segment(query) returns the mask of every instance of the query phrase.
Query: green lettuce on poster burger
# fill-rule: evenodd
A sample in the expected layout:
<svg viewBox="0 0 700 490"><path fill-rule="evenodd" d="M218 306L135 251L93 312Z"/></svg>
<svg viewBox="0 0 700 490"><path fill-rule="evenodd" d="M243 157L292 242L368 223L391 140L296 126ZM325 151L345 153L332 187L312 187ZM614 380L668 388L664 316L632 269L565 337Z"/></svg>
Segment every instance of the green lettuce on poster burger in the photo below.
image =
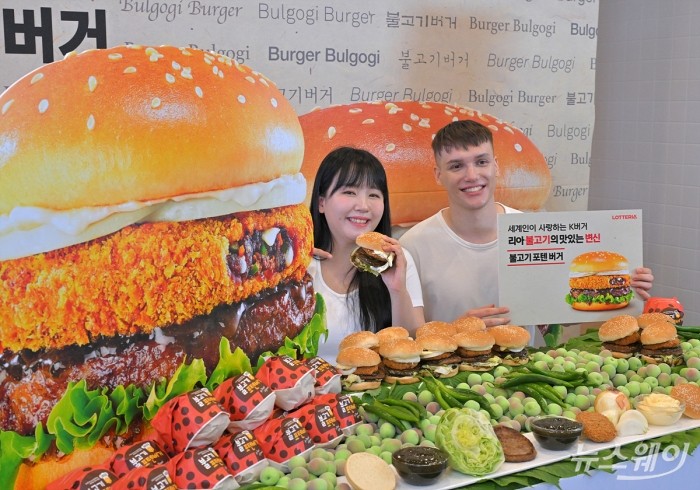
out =
<svg viewBox="0 0 700 490"><path fill-rule="evenodd" d="M74 468L103 462L118 445L143 438L145 424L167 400L200 385L214 386L230 376L252 368L271 351L307 358L316 354L319 338L325 331L324 307L306 271L312 249L311 218L303 202L306 184L300 170L304 144L298 119L289 102L266 77L227 57L189 48L131 46L69 54L64 60L42 66L17 81L0 95L0 488L40 488Z"/></svg>

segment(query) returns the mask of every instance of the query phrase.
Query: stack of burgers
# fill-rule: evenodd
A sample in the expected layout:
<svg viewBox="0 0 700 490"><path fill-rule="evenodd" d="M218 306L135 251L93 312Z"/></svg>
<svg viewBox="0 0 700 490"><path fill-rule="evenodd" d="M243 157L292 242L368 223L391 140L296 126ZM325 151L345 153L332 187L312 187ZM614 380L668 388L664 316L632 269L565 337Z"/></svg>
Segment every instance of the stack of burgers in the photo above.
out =
<svg viewBox="0 0 700 490"><path fill-rule="evenodd" d="M530 339L528 331L521 327L513 325L504 325L488 329L482 319L466 316L451 323L435 321L426 323L417 329L414 340L405 328L398 326L387 327L377 333L367 332L358 332L349 335L340 342L336 365L343 375L343 387L347 390L360 391L379 387L382 380L392 383L409 384L418 382L420 374L430 374L437 378L446 378L454 376L460 371L488 371L500 364L513 365L525 364L529 361L527 345Z"/></svg>
<svg viewBox="0 0 700 490"><path fill-rule="evenodd" d="M676 327L671 318L663 314L657 313L648 313L635 317L628 315L618 315L608 320L601 325L598 334L603 348L611 351L613 357L620 358L641 357L645 362L654 364L665 363L674 366L681 364L683 360L682 353Z"/></svg>

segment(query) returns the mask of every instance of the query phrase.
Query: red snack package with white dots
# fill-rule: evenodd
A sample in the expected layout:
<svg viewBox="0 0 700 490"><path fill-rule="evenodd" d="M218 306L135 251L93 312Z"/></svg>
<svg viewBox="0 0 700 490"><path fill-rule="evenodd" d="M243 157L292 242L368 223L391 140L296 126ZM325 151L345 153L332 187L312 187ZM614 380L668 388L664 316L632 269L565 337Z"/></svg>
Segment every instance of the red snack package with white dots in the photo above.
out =
<svg viewBox="0 0 700 490"><path fill-rule="evenodd" d="M158 436L158 441L161 446L171 457L190 448L207 446L219 439L228 426L229 422L229 415L207 388L200 388L174 398L170 400L159 409L151 423Z"/></svg>
<svg viewBox="0 0 700 490"><path fill-rule="evenodd" d="M240 487L229 471L216 450L211 447L188 449L173 457L167 465L173 480L179 489L195 488L199 489L232 490Z"/></svg>
<svg viewBox="0 0 700 490"><path fill-rule="evenodd" d="M306 365L315 370L315 391L316 395L330 393L340 393L342 388L341 383L341 374L336 367L333 366L324 359L317 356L305 361Z"/></svg>
<svg viewBox="0 0 700 490"><path fill-rule="evenodd" d="M214 448L224 462L228 470L234 477L238 483L242 485L254 482L258 479L263 469L269 466L269 462L266 458L258 442L252 433L247 430L243 430L236 433L227 433L214 444Z"/></svg>
<svg viewBox="0 0 700 490"><path fill-rule="evenodd" d="M346 435L352 435L356 426L362 423L362 418L359 412L359 408L355 401L354 397L346 394L340 394L328 393L330 394L318 395L311 402L319 405L319 403L328 404L331 408L342 431Z"/></svg>
<svg viewBox="0 0 700 490"><path fill-rule="evenodd" d="M112 490L178 490L178 486L174 482L170 473L165 465L159 465L152 467L141 467L133 469L120 478L109 488Z"/></svg>
<svg viewBox="0 0 700 490"><path fill-rule="evenodd" d="M275 404L286 411L292 410L310 400L315 394L314 386L316 381L313 370L302 362L285 355L268 358L256 373L256 378L275 392L276 397Z"/></svg>
<svg viewBox="0 0 700 490"><path fill-rule="evenodd" d="M112 472L119 478L131 470L138 467L150 467L166 463L170 458L158 444L152 440L144 440L130 445L124 446L117 450L109 459L109 465Z"/></svg>
<svg viewBox="0 0 700 490"><path fill-rule="evenodd" d="M313 442L317 447L330 448L337 446L344 437L344 435L338 422L329 404L325 403L312 403L314 402L303 405L288 415L298 418L305 430L307 431Z"/></svg>
<svg viewBox="0 0 700 490"><path fill-rule="evenodd" d="M314 446L313 442L298 418L287 416L280 418L272 418L253 431L255 437L263 451L271 466L285 472L289 470L287 464L288 460L295 456L303 456L307 461Z"/></svg>
<svg viewBox="0 0 700 490"><path fill-rule="evenodd" d="M275 406L276 394L261 381L247 371L238 376L227 380L222 383L214 390L213 394L224 409L229 412L229 423L228 430L233 433L242 430L251 430L259 426L269 417Z"/></svg>

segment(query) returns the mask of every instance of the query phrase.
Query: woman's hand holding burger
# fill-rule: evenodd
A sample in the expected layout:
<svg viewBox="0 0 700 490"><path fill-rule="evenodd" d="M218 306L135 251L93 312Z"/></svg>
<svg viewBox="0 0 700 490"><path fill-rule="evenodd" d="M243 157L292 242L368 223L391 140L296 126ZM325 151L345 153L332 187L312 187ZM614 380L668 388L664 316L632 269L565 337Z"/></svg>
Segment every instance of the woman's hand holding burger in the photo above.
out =
<svg viewBox="0 0 700 490"><path fill-rule="evenodd" d="M394 265L380 274L383 281L392 295L397 292L406 291L406 279L407 261L405 255L401 246L397 240L391 237L385 236L382 248L385 253L393 253L395 256L394 261Z"/></svg>

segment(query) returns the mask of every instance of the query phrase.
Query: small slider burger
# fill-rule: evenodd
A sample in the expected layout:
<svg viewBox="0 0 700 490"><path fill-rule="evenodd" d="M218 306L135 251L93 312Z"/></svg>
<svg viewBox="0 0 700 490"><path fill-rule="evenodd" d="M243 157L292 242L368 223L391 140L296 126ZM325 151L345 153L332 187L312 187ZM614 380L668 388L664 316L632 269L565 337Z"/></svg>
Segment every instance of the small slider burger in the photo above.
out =
<svg viewBox="0 0 700 490"><path fill-rule="evenodd" d="M409 384L418 382L417 372L421 359L422 348L416 341L409 338L404 339L397 339L392 342L388 342L380 345L379 353L382 358L386 374L385 379L387 383Z"/></svg>
<svg viewBox="0 0 700 490"><path fill-rule="evenodd" d="M377 332L376 336L379 342L379 347L383 344L388 342L392 342L398 339L405 339L410 337L408 330L406 328L399 326L390 326L382 329Z"/></svg>
<svg viewBox="0 0 700 490"><path fill-rule="evenodd" d="M458 346L457 353L461 358L461 362L459 366L459 371L487 371L497 366L500 362L500 358L492 352L495 342L494 336L488 330L473 330L458 332L453 338Z"/></svg>
<svg viewBox="0 0 700 490"><path fill-rule="evenodd" d="M457 319L452 322L452 324L456 332L474 331L476 330L485 331L487 328L485 323L482 318L470 316L466 316Z"/></svg>
<svg viewBox="0 0 700 490"><path fill-rule="evenodd" d="M350 347L360 347L370 349L377 351L379 346L379 339L375 333L368 331L361 331L357 332L353 332L342 339L339 344L338 349L340 351Z"/></svg>
<svg viewBox="0 0 700 490"><path fill-rule="evenodd" d="M451 338L447 336L438 334L431 334L423 336L416 340L422 350L420 355L421 359L421 368L427 370L436 378L448 378L456 375L458 371L458 366L461 361L461 357L455 353L458 347L457 343Z"/></svg>
<svg viewBox="0 0 700 490"><path fill-rule="evenodd" d="M612 351L612 356L616 358L629 358L639 351L640 347L640 335L638 323L635 317L628 315L618 315L608 320L602 324L598 332L599 338L603 343L602 348Z"/></svg>
<svg viewBox="0 0 700 490"><path fill-rule="evenodd" d="M675 326L673 319L669 316L663 313L659 312L651 312L649 313L642 313L636 317L639 328L643 330L648 326L655 323L662 322L666 322L671 324Z"/></svg>
<svg viewBox="0 0 700 490"><path fill-rule="evenodd" d="M589 311L611 310L623 308L628 305L634 295L630 287L630 278L627 258L614 252L597 251L581 254L573 259L570 265L569 285L571 289L565 300L575 309Z"/></svg>
<svg viewBox="0 0 700 490"><path fill-rule="evenodd" d="M683 363L682 349L680 346L680 341L677 336L677 330L674 324L666 322L658 322L647 326L641 333L641 358L648 363L654 364L665 363L671 366L676 366Z"/></svg>
<svg viewBox="0 0 700 490"><path fill-rule="evenodd" d="M495 342L492 352L500 358L502 364L513 366L518 365L526 364L529 360L527 345L530 340L530 335L528 331L520 326L510 325L498 325L487 330L494 338Z"/></svg>
<svg viewBox="0 0 700 490"><path fill-rule="evenodd" d="M381 384L384 374L381 368L381 360L379 355L375 351L360 347L349 347L339 351L336 360L336 366L341 373L342 377L341 381L343 388L349 391L364 391L378 388Z"/></svg>
<svg viewBox="0 0 700 490"><path fill-rule="evenodd" d="M439 321L429 321L417 328L415 335L417 339L423 336L428 335L434 334L445 335L450 337L457 332L453 324L447 322Z"/></svg>
<svg viewBox="0 0 700 490"><path fill-rule="evenodd" d="M351 253L351 261L353 265L361 271L368 272L377 276L381 273L392 267L396 255L392 252L386 252L382 249L385 242L385 235L377 232L370 232L359 235L356 239L357 248Z"/></svg>

